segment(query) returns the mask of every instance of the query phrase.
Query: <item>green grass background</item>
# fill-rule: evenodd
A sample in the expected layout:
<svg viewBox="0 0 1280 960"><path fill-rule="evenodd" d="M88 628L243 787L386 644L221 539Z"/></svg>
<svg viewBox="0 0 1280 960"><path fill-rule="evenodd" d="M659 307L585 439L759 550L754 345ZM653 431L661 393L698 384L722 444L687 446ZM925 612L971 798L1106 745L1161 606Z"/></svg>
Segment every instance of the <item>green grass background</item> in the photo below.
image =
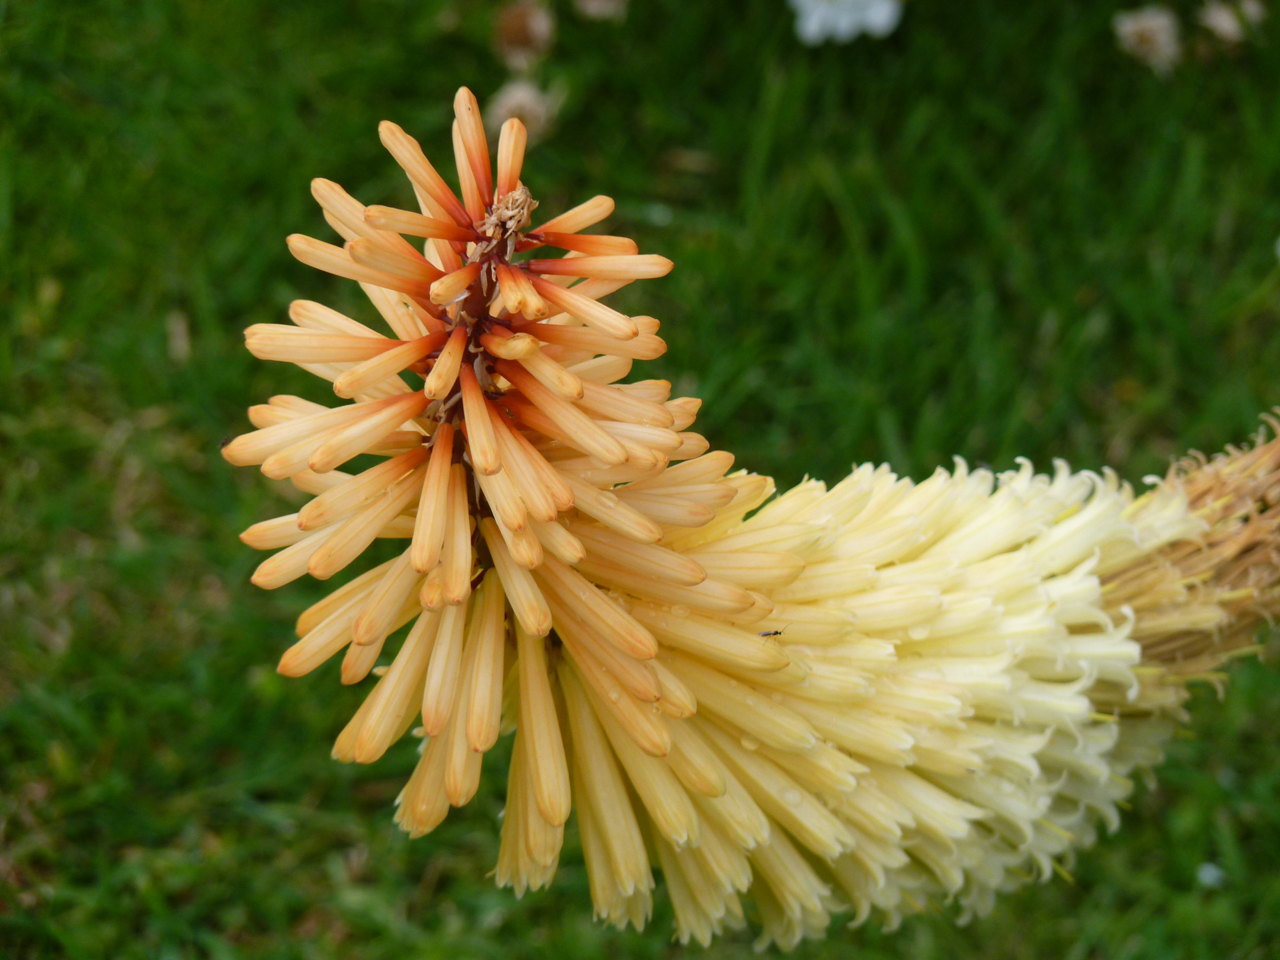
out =
<svg viewBox="0 0 1280 960"><path fill-rule="evenodd" d="M218 441L247 428L243 408L279 391L325 399L327 385L245 353L239 331L253 322L278 322L295 296L360 310L351 286L294 264L282 240L294 230L329 237L306 188L314 175L339 180L365 202L411 203L405 180L377 143L376 122L393 117L443 156L453 88L466 82L485 101L507 76L490 47L491 2L186 0L0 0L0 870L0 956L20 958L649 958L679 956L664 898L644 935L595 927L573 837L553 889L518 900L492 886L502 767L488 763L480 796L430 837L410 843L391 825L391 801L415 759L407 743L370 768L332 763L328 745L364 691L341 688L333 666L292 682L273 673L297 612L322 592L310 582L265 594L246 583L258 558L235 538L247 524L291 509L283 489L220 460ZM551 212L601 191L619 200L612 227L678 262L670 278L629 288L616 302L662 318L671 353L647 368L706 400L702 429L744 465L792 483L806 473L836 480L856 461L882 459L919 478L957 453L1005 469L1019 455L1114 467L1136 482L1190 445L1212 451L1253 431L1258 411L1280 402L1276 240L1280 232L1280 15L1234 56L1216 52L1192 32L1189 63L1164 82L1118 52L1110 31L1113 0L912 0L902 29L888 41L809 49L796 44L784 0L634 0L625 26L580 21L561 1L559 38L536 78L568 91L556 131L531 152L525 179ZM992 916L960 930L943 914L916 919L891 936L871 927L799 949L798 957L1222 958L1280 956L1280 671L1250 663L1236 670L1225 701L1199 693L1194 724L1114 836L1080 858L1074 886L1058 880L1004 898ZM746 956L750 938L733 934L705 955ZM191 358L173 360L169 330L187 325ZM1220 889L1196 883L1202 862L1226 871Z"/></svg>

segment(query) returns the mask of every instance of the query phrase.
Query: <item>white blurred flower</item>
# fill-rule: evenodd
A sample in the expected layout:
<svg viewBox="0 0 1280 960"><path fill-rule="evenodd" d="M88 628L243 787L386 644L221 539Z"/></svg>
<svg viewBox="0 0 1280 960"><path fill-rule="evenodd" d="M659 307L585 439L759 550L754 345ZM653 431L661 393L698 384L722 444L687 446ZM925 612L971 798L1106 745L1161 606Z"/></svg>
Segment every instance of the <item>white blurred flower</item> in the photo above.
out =
<svg viewBox="0 0 1280 960"><path fill-rule="evenodd" d="M554 40L555 28L555 17L550 8L535 0L520 0L507 6L498 14L494 27L494 40L499 56L512 71L521 72L528 70L546 53Z"/></svg>
<svg viewBox="0 0 1280 960"><path fill-rule="evenodd" d="M841 43L849 42L864 32L876 37L885 37L896 28L902 16L902 0L788 0L796 13L796 32L800 40L808 45L818 45L829 39Z"/></svg>
<svg viewBox="0 0 1280 960"><path fill-rule="evenodd" d="M1196 870L1197 881L1201 886L1211 889L1217 889L1222 887L1228 878L1226 872L1219 866L1213 863L1206 862L1200 864Z"/></svg>
<svg viewBox="0 0 1280 960"><path fill-rule="evenodd" d="M1267 9L1262 0L1241 0L1238 4L1240 15L1248 24L1255 26L1267 18Z"/></svg>
<svg viewBox="0 0 1280 960"><path fill-rule="evenodd" d="M557 116L565 98L564 90L554 89L545 92L528 79L518 78L509 81L500 88L489 102L484 113L485 120L494 132L499 130L504 122L513 117L519 119L526 127L530 142L540 139L548 130Z"/></svg>
<svg viewBox="0 0 1280 960"><path fill-rule="evenodd" d="M1212 33L1223 43L1232 47L1244 40L1244 28L1235 10L1228 4L1219 0L1213 0L1204 4L1197 16L1198 22Z"/></svg>
<svg viewBox="0 0 1280 960"><path fill-rule="evenodd" d="M598 20L613 20L620 21L625 19L628 4L628 0L574 0L574 8L583 18Z"/></svg>
<svg viewBox="0 0 1280 960"><path fill-rule="evenodd" d="M1113 26L1120 48L1142 62L1160 76L1167 75L1179 61L1182 53L1178 18L1172 11L1165 7L1155 5L1120 13L1113 18Z"/></svg>
<svg viewBox="0 0 1280 960"><path fill-rule="evenodd" d="M168 314L165 321L166 326L168 355L173 362L179 365L183 365L190 359L192 351L190 330L187 317L183 312L175 310Z"/></svg>

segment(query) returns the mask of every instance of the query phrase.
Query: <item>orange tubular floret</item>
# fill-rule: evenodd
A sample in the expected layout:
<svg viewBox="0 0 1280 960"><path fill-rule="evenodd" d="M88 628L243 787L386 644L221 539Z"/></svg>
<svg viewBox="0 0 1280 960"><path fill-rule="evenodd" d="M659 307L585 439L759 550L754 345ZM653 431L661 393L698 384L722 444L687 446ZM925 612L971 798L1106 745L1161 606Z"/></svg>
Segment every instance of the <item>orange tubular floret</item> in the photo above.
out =
<svg viewBox="0 0 1280 960"><path fill-rule="evenodd" d="M538 352L540 348L538 339L526 333L512 334L503 327L493 327L490 332L480 337L480 344L490 353L502 359L519 360Z"/></svg>
<svg viewBox="0 0 1280 960"><path fill-rule="evenodd" d="M294 257L304 264L334 275L399 291L429 301L431 286L430 282L401 278L355 262L345 249L303 235L295 234L287 238L287 244Z"/></svg>
<svg viewBox="0 0 1280 960"><path fill-rule="evenodd" d="M614 280L650 279L665 276L673 267L672 261L659 255L638 255L590 256L531 260L525 265L528 270L536 274Z"/></svg>
<svg viewBox="0 0 1280 960"><path fill-rule="evenodd" d="M458 373L463 360L467 341L467 332L464 324L459 324L454 329L424 383L424 394L431 399L441 399L447 396L457 381Z"/></svg>
<svg viewBox="0 0 1280 960"><path fill-rule="evenodd" d="M430 297L433 303L440 305L450 305L466 294L469 288L478 278L483 265L479 262L475 262L444 276L432 283L430 290Z"/></svg>
<svg viewBox="0 0 1280 960"><path fill-rule="evenodd" d="M459 123L455 119L452 129L452 137L457 171L464 205L473 224L480 224L485 218L488 204L475 175L475 172L466 149Z"/></svg>
<svg viewBox="0 0 1280 960"><path fill-rule="evenodd" d="M618 339L625 340L635 338L639 333L639 329L629 317L595 301L536 276L523 275L528 278L536 292L545 300L591 327Z"/></svg>
<svg viewBox="0 0 1280 960"><path fill-rule="evenodd" d="M634 240L625 237L604 235L583 235L542 231L539 235L544 243L551 246L584 254L590 256L618 256L638 254L639 250Z"/></svg>
<svg viewBox="0 0 1280 960"><path fill-rule="evenodd" d="M465 85L456 92L454 104L457 127L465 153L482 200L487 207L493 202L493 183L488 145L477 100L472 92Z"/></svg>
<svg viewBox="0 0 1280 960"><path fill-rule="evenodd" d="M426 357L430 353L444 345L448 335L441 333L433 333L417 340L408 342L351 368L334 382L334 391L338 396L349 398L402 371Z"/></svg>
<svg viewBox="0 0 1280 960"><path fill-rule="evenodd" d="M499 361L496 366L500 373L514 384L524 397L555 424L558 432L574 437L576 446L588 447L585 452L597 457L607 464L618 464L626 461L627 455L621 444L602 429L589 417L576 406L553 392L518 364L510 361Z"/></svg>
<svg viewBox="0 0 1280 960"><path fill-rule="evenodd" d="M485 475L494 475L503 468L489 418L485 398L474 371L469 365L464 365L459 372L463 406L468 429L468 442L472 463L476 471Z"/></svg>
<svg viewBox="0 0 1280 960"><path fill-rule="evenodd" d="M461 242L471 242L477 240L478 236L473 229L429 217L421 214L389 207L376 205L365 208L364 215L365 221L374 228L419 237Z"/></svg>
<svg viewBox="0 0 1280 960"><path fill-rule="evenodd" d="M445 274L411 248L408 253L392 250L376 238L358 237L348 242L347 249L353 261L391 275L414 281L433 283Z"/></svg>
<svg viewBox="0 0 1280 960"><path fill-rule="evenodd" d="M500 200L507 194L516 189L520 178L528 136L527 131L523 123L518 118L509 118L502 126L499 140L497 194L496 199Z"/></svg>
<svg viewBox="0 0 1280 960"><path fill-rule="evenodd" d="M449 476L453 453L454 429L450 423L441 423L434 437L429 463L420 498L411 547L411 560L418 573L428 573L439 561L444 547L447 522L447 499Z"/></svg>
<svg viewBox="0 0 1280 960"><path fill-rule="evenodd" d="M536 289L530 277L523 270L513 266L507 268L512 280L518 289L522 304L521 313L532 321L548 317L551 312L546 301Z"/></svg>
<svg viewBox="0 0 1280 960"><path fill-rule="evenodd" d="M395 123L384 120L379 126L380 140L405 171L412 183L433 199L460 226L471 226L471 221L465 208L444 180L427 159L418 142Z"/></svg>

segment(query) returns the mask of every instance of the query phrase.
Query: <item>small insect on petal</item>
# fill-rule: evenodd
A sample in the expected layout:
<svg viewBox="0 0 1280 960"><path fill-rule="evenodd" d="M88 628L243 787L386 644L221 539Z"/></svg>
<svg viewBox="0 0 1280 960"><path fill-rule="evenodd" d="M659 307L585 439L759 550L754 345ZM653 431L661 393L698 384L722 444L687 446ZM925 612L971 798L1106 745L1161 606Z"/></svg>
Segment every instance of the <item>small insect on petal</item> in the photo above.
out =
<svg viewBox="0 0 1280 960"><path fill-rule="evenodd" d="M781 645L769 638L763 638L754 632L733 627L711 618L694 614L680 616L643 604L636 604L631 614L667 645L690 653L704 660L749 670L776 671L788 666L792 661Z"/></svg>

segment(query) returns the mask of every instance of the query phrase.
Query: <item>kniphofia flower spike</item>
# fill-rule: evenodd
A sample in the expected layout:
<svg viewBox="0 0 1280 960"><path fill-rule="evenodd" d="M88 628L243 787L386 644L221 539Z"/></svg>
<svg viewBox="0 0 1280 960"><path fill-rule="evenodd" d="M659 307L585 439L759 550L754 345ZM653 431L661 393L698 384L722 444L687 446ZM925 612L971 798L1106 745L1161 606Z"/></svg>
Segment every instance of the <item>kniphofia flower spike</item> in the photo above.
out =
<svg viewBox="0 0 1280 960"><path fill-rule="evenodd" d="M622 237L584 233L614 210L602 196L531 227L536 203L521 180L526 133L517 119L502 126L494 167L475 98L464 88L455 99L456 194L405 130L383 122L381 140L410 178L419 210L366 207L329 180L312 188L342 246L294 235L288 245L302 262L360 283L390 335L312 301L294 302L288 324L249 327L246 345L259 358L292 362L332 383L342 406L280 395L248 411L256 430L227 444L223 455L316 496L297 513L253 525L241 539L274 552L252 579L272 590L308 573L323 581L346 571L380 537L404 546L396 556L353 577L301 615L279 672L300 677L343 650L342 682L372 687L332 750L338 760L371 763L415 727L425 745L398 802L397 822L414 837L428 833L477 792L482 759L504 733L514 734L496 879L519 894L551 882L571 815L580 834L597 917L642 928L651 914L655 869L664 875L682 942L753 922L782 947L825 932L838 911L895 923L932 903L955 902L962 916L990 909L996 892L1064 870L1101 824L1114 829L1133 768L1152 765L1182 712L1186 686L1246 649L1258 619L1277 609L1280 450L1275 442L1181 464L1140 498L1111 474L971 470L962 461L919 484L868 464L831 489L811 480L776 498L770 478L730 470L734 459L689 430L700 406L659 379L623 383L634 363L663 354L658 320L621 314L601 300L632 281L663 276L672 265ZM341 469L365 454L381 459L356 473Z"/></svg>

